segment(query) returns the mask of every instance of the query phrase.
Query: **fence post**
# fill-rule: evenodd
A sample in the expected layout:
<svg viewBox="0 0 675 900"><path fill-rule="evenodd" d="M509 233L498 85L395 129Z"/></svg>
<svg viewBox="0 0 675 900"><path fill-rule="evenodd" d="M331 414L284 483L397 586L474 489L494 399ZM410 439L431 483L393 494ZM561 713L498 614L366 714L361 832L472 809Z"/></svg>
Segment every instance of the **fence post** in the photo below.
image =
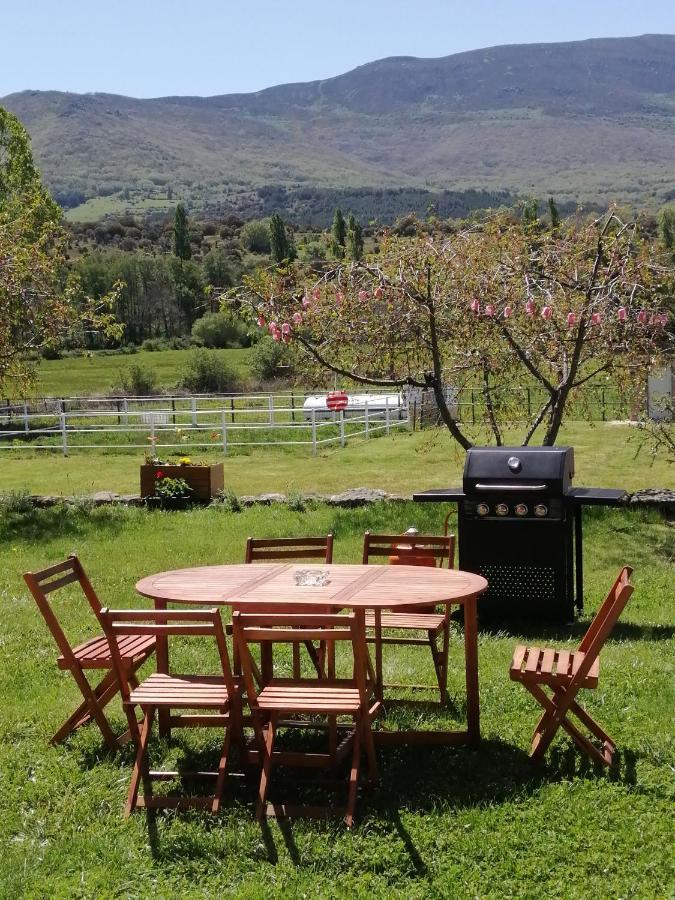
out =
<svg viewBox="0 0 675 900"><path fill-rule="evenodd" d="M388 435L390 432L390 408L389 403L387 398L385 409L385 433Z"/></svg>
<svg viewBox="0 0 675 900"><path fill-rule="evenodd" d="M606 416L605 393L605 388L601 388L601 393L602 417L602 422L606 421Z"/></svg>
<svg viewBox="0 0 675 900"><path fill-rule="evenodd" d="M476 425L475 402L474 389L471 389L470 394L470 400L472 416L472 425Z"/></svg>
<svg viewBox="0 0 675 900"><path fill-rule="evenodd" d="M25 433L29 432L28 410L28 406L27 402L24 402L23 407L24 413L23 411L24 429Z"/></svg>
<svg viewBox="0 0 675 900"><path fill-rule="evenodd" d="M410 431L414 432L415 430L417 415L417 401L415 398L412 405L412 421L410 415L410 405L408 402L408 426Z"/></svg>
<svg viewBox="0 0 675 900"><path fill-rule="evenodd" d="M62 446L63 454L66 458L68 455L67 430L66 414L63 410L60 414L60 423L62 439Z"/></svg>
<svg viewBox="0 0 675 900"><path fill-rule="evenodd" d="M312 408L311 413L312 437L312 454L316 457L317 449L317 445L316 422L316 410Z"/></svg>
<svg viewBox="0 0 675 900"><path fill-rule="evenodd" d="M370 435L369 420L369 408L368 399L366 396L366 400L364 405L365 419L365 435L367 439Z"/></svg>
<svg viewBox="0 0 675 900"><path fill-rule="evenodd" d="M268 398L269 412L269 425L274 426L274 399L271 393Z"/></svg>
<svg viewBox="0 0 675 900"><path fill-rule="evenodd" d="M122 402L123 410L123 419L125 427L128 427L129 423L128 408L128 399L125 397Z"/></svg>
<svg viewBox="0 0 675 900"><path fill-rule="evenodd" d="M231 423L234 424L235 422L235 398L231 396L230 400L231 418Z"/></svg>
<svg viewBox="0 0 675 900"><path fill-rule="evenodd" d="M295 422L295 407L294 394L292 391L290 400L291 402L291 419L294 424Z"/></svg>
<svg viewBox="0 0 675 900"><path fill-rule="evenodd" d="M175 398L171 397L172 417L172 423L175 428L176 425L176 403Z"/></svg>
<svg viewBox="0 0 675 900"><path fill-rule="evenodd" d="M340 410L339 417L340 444L343 448L345 445L345 421L344 410Z"/></svg>
<svg viewBox="0 0 675 900"><path fill-rule="evenodd" d="M151 428L150 443L152 448L153 456L156 456L155 450L156 446L155 423L155 419L153 413L150 416L150 430Z"/></svg>
<svg viewBox="0 0 675 900"><path fill-rule="evenodd" d="M225 456L227 456L227 431L226 414L225 410L222 410L222 422L221 426L222 430L222 437L223 451Z"/></svg>
<svg viewBox="0 0 675 900"><path fill-rule="evenodd" d="M196 397L191 397L191 409L192 427L197 427L197 401Z"/></svg>

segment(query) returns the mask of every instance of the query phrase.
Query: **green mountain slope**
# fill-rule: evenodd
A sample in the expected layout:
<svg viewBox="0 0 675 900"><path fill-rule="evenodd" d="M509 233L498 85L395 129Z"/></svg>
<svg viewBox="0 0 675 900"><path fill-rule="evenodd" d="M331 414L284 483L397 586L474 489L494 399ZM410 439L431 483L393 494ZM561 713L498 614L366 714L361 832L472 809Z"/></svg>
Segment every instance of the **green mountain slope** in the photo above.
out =
<svg viewBox="0 0 675 900"><path fill-rule="evenodd" d="M100 211L132 205L137 201L165 203L179 196L196 206L219 203L235 210L252 212L263 206L259 190L275 185L287 187L284 203L292 205L298 194L334 188L419 188L460 191L472 188L555 195L563 200L661 202L672 197L675 187L675 35L649 35L558 44L504 46L433 59L398 57L374 62L332 79L273 87L253 94L140 100L111 95L26 91L0 100L27 125L45 178L60 200L71 207L88 198L111 198L92 206Z"/></svg>

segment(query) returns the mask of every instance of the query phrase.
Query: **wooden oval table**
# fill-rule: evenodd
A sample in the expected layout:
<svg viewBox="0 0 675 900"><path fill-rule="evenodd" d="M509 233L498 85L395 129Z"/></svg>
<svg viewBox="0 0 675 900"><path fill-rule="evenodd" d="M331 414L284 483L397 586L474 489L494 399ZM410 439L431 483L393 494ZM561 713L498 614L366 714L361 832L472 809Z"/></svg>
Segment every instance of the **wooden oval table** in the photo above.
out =
<svg viewBox="0 0 675 900"><path fill-rule="evenodd" d="M464 611L465 676L467 699L467 730L460 731L378 731L375 738L382 743L476 744L479 739L479 707L477 621L477 602L479 595L487 589L487 581L481 576L459 570L402 565L246 564L207 566L164 572L142 578L135 587L140 594L153 600L157 609L165 609L169 603L204 606L225 605L243 609L256 604L296 604L354 610L364 624L366 609L374 611L377 632L382 610L394 609L398 606L461 605ZM158 672L168 672L167 644L158 638L156 655ZM381 665L378 660L376 668L381 693Z"/></svg>

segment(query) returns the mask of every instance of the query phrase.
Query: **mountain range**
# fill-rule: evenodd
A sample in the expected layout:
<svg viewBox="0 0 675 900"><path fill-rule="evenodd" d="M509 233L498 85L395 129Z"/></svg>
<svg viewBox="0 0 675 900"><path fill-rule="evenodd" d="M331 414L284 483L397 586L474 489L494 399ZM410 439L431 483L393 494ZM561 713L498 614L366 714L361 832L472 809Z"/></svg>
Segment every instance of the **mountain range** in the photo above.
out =
<svg viewBox="0 0 675 900"><path fill-rule="evenodd" d="M48 186L74 217L96 218L106 213L174 204L179 197L190 205L254 215L276 207L291 217L324 217L332 199L343 197L344 206L363 204L396 212L396 196L413 206L467 198L467 206L494 205L516 196L553 196L568 204L617 202L657 206L675 197L675 35L644 35L638 37L588 40L579 42L501 46L433 59L393 57L366 64L338 77L305 83L281 85L254 93L216 96L137 99L101 93L79 94L32 90L5 96L0 103L18 116L31 134L34 152Z"/></svg>

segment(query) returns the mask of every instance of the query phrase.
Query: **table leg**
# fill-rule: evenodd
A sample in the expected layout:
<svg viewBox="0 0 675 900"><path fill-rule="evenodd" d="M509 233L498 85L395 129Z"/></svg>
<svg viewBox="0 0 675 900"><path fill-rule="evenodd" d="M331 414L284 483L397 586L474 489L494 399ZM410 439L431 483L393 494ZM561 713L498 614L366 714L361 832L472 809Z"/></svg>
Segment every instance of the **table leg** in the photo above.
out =
<svg viewBox="0 0 675 900"><path fill-rule="evenodd" d="M376 677L375 694L376 700L383 701L383 674L382 651L382 639L381 616L381 611L378 607L374 609L375 633L375 671Z"/></svg>
<svg viewBox="0 0 675 900"><path fill-rule="evenodd" d="M169 674L168 640L166 635L161 634L156 637L156 669L159 674ZM158 712L158 727L160 736L165 737L170 737L170 726L169 722L171 713L169 709L160 709ZM160 599L155 599L154 606L156 610L163 610L167 609L167 601Z"/></svg>
<svg viewBox="0 0 675 900"><path fill-rule="evenodd" d="M466 598L464 605L464 634L465 656L465 670L467 705L467 717L468 739L470 745L476 746L480 739L479 706L478 657L477 624L477 596Z"/></svg>

